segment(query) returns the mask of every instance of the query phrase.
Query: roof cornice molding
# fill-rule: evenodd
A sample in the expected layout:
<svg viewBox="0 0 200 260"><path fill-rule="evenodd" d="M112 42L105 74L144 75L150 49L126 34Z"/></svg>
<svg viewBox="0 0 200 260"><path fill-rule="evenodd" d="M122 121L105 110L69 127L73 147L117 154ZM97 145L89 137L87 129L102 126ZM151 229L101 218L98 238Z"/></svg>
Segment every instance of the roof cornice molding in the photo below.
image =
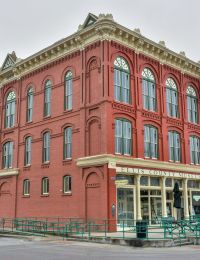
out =
<svg viewBox="0 0 200 260"><path fill-rule="evenodd" d="M192 173L200 174L200 167L198 166L186 164L174 163L161 161L157 161L145 159L138 158L126 157L110 154L102 154L100 155L90 156L76 159L76 165L81 168L95 167L100 166L107 164L108 164L108 168L111 168L116 169L116 167L120 165L126 167L130 166L131 167L135 167L155 169L169 171L181 172Z"/></svg>
<svg viewBox="0 0 200 260"><path fill-rule="evenodd" d="M70 36L63 39L25 59L18 62L12 67L0 72L0 87L14 80L19 79L25 75L66 56L78 50L82 50L90 44L96 41L101 40L101 41L106 40L110 41L112 40L128 47L138 53L140 53L159 61L162 65L166 64L182 72L183 74L187 74L199 78L200 76L200 64L189 59L182 53L178 54L165 47L165 46L162 42L156 43L143 36L138 30L133 31L113 21L112 17L108 15L101 15L95 23L83 29L78 31Z"/></svg>

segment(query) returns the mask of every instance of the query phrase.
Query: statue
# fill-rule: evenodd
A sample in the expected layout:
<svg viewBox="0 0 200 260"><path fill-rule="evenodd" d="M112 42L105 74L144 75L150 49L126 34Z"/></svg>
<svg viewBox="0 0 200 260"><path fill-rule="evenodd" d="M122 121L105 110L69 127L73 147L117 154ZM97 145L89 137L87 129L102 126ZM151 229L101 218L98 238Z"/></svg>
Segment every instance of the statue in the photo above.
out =
<svg viewBox="0 0 200 260"><path fill-rule="evenodd" d="M173 193L174 191L174 202L173 206L178 209L182 208L181 207L181 193L179 189L179 184L176 182L174 186Z"/></svg>

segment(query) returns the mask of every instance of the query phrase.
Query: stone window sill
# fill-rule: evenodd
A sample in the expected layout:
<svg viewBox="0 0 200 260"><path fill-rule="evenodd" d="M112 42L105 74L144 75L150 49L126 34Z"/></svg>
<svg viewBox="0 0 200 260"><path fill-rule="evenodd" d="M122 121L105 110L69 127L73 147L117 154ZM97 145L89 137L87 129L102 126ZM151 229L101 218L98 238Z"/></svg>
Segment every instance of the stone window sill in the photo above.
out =
<svg viewBox="0 0 200 260"><path fill-rule="evenodd" d="M49 197L49 194L41 194L41 197Z"/></svg>
<svg viewBox="0 0 200 260"><path fill-rule="evenodd" d="M30 198L30 195L26 194L28 195L22 195L22 198Z"/></svg>
<svg viewBox="0 0 200 260"><path fill-rule="evenodd" d="M67 159L63 160L63 165L67 165L72 163L72 159L70 158L71 159Z"/></svg>
<svg viewBox="0 0 200 260"><path fill-rule="evenodd" d="M62 193L62 196L72 196L72 192L65 192L67 193Z"/></svg>

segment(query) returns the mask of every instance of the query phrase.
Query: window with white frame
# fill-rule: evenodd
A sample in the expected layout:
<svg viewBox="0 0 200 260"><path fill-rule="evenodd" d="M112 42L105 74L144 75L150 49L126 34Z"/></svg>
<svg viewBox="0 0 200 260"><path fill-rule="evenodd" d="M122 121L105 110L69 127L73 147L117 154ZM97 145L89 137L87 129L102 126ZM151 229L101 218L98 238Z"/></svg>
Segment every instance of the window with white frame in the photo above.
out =
<svg viewBox="0 0 200 260"><path fill-rule="evenodd" d="M131 122L125 119L116 119L115 122L115 152L116 154L131 155L132 153L132 127Z"/></svg>
<svg viewBox="0 0 200 260"><path fill-rule="evenodd" d="M142 72L142 86L143 104L143 108L150 111L156 111L156 87L155 80L154 76L152 72L149 68L144 68Z"/></svg>
<svg viewBox="0 0 200 260"><path fill-rule="evenodd" d="M197 123L198 121L198 101L196 93L193 87L192 86L188 86L186 94L187 94L187 103L188 117L188 121L192 123Z"/></svg>
<svg viewBox="0 0 200 260"><path fill-rule="evenodd" d="M175 162L180 162L181 160L181 149L180 134L178 132L174 131L170 131L168 132L169 148L169 160Z"/></svg>
<svg viewBox="0 0 200 260"><path fill-rule="evenodd" d="M13 142L10 141L6 142L3 146L3 153L2 164L3 168L12 168L13 156Z"/></svg>
<svg viewBox="0 0 200 260"><path fill-rule="evenodd" d="M50 80L48 80L45 82L44 97L44 117L50 116L51 114L51 90L52 84Z"/></svg>
<svg viewBox="0 0 200 260"><path fill-rule="evenodd" d="M24 165L26 166L31 164L31 149L32 141L32 137L29 136L25 138L25 150Z"/></svg>
<svg viewBox="0 0 200 260"><path fill-rule="evenodd" d="M190 153L191 163L194 164L200 164L200 138L196 136L190 136Z"/></svg>
<svg viewBox="0 0 200 260"><path fill-rule="evenodd" d="M23 181L23 195L28 196L26 195L30 195L30 180L26 179Z"/></svg>
<svg viewBox="0 0 200 260"><path fill-rule="evenodd" d="M43 163L51 161L50 160L50 132L45 132L43 135Z"/></svg>
<svg viewBox="0 0 200 260"><path fill-rule="evenodd" d="M146 158L158 159L158 132L157 128L151 125L145 125L144 128L144 154Z"/></svg>
<svg viewBox="0 0 200 260"><path fill-rule="evenodd" d="M33 89L32 87L30 88L29 89L27 93L27 113L26 118L27 122L31 122L32 121L33 111Z"/></svg>
<svg viewBox="0 0 200 260"><path fill-rule="evenodd" d="M6 106L5 121L5 127L8 128L13 127L15 123L15 110L16 96L14 91L11 91L7 96L6 102Z"/></svg>
<svg viewBox="0 0 200 260"><path fill-rule="evenodd" d="M42 180L42 194L45 194L43 195L48 194L49 194L49 178L48 177L44 177Z"/></svg>
<svg viewBox="0 0 200 260"><path fill-rule="evenodd" d="M179 117L179 113L178 98L178 94L177 87L175 82L172 78L168 78L166 81L166 89L167 107L167 112L168 116L172 117L177 118Z"/></svg>
<svg viewBox="0 0 200 260"><path fill-rule="evenodd" d="M63 177L63 193L71 193L71 176L67 175Z"/></svg>
<svg viewBox="0 0 200 260"><path fill-rule="evenodd" d="M115 100L121 102L127 103L130 104L130 70L127 62L124 58L120 57L117 57L114 62L114 92Z"/></svg>
<svg viewBox="0 0 200 260"><path fill-rule="evenodd" d="M67 110L71 110L72 108L72 96L73 98L72 93L72 72L70 71L68 71L65 76L65 89L64 104L64 109Z"/></svg>
<svg viewBox="0 0 200 260"><path fill-rule="evenodd" d="M72 127L66 127L64 130L64 154L63 152L64 156L64 159L71 159L72 157Z"/></svg>

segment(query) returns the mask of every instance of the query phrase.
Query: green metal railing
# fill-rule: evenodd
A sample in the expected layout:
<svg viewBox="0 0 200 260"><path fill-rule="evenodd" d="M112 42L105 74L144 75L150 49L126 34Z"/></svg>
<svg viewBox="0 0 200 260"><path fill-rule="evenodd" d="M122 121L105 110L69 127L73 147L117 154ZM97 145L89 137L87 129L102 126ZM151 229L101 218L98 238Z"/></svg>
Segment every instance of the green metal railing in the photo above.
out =
<svg viewBox="0 0 200 260"><path fill-rule="evenodd" d="M121 220L118 222L115 220L92 220L84 221L84 219L74 218L20 218L12 219L0 218L0 232L7 232L20 234L45 236L48 235L55 235L63 237L73 237L81 239L115 238L128 239L139 238L143 240L177 239L181 240L185 238L189 235L200 239L200 215L179 221L175 221L174 218L161 218L157 225L145 221L129 220Z"/></svg>

